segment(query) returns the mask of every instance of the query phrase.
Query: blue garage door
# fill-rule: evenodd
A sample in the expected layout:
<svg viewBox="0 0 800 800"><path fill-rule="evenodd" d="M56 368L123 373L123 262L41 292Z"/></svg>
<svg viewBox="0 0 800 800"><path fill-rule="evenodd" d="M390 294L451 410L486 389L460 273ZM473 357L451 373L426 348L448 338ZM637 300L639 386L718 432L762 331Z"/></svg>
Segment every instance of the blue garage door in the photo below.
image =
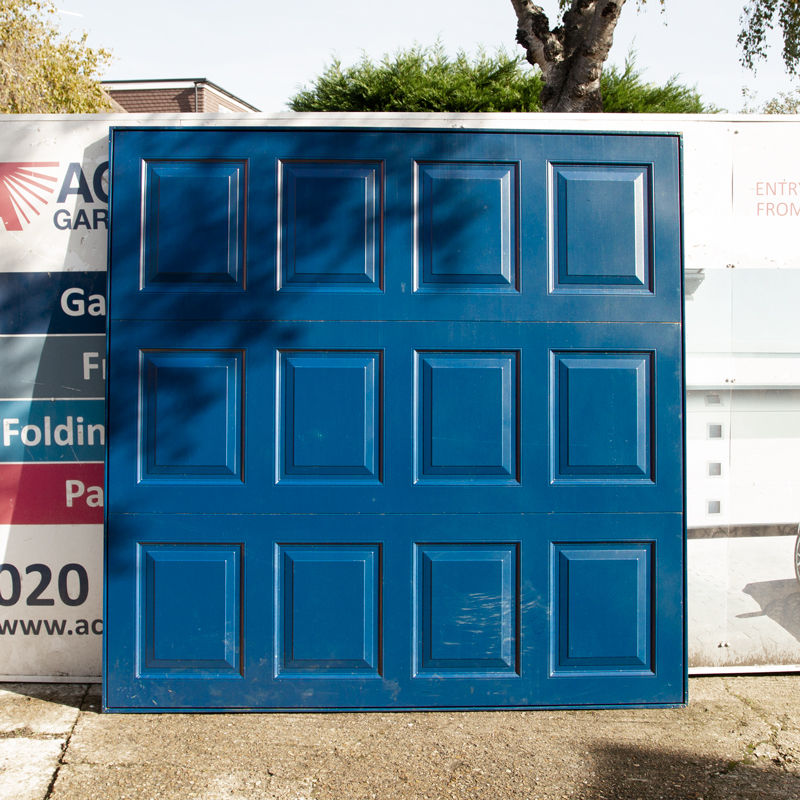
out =
<svg viewBox="0 0 800 800"><path fill-rule="evenodd" d="M680 143L678 137L390 130L237 130L116 129L112 141L105 703L113 710L467 708L673 704L685 701Z"/></svg>

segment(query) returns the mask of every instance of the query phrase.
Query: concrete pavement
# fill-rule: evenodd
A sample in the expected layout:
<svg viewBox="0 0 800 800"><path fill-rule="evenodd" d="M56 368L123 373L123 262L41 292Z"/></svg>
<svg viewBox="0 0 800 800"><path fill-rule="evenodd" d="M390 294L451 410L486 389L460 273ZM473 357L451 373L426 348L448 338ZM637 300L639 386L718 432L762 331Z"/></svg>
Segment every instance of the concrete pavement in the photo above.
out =
<svg viewBox="0 0 800 800"><path fill-rule="evenodd" d="M0 800L251 800L305 800L482 798L564 798L571 800L719 799L800 798L800 675L692 678L688 709L658 710L311 714L101 715L99 685L0 684Z"/></svg>

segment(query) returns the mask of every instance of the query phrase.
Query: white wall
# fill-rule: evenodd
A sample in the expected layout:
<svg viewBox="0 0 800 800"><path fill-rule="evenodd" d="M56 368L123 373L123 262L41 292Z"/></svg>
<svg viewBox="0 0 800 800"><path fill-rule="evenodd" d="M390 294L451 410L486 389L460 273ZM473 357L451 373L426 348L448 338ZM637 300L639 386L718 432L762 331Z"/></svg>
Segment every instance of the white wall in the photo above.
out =
<svg viewBox="0 0 800 800"><path fill-rule="evenodd" d="M419 127L565 131L676 132L683 136L684 170L685 267L702 271L702 281L686 304L688 525L694 531L741 532L744 525L761 534L771 525L795 526L800 517L800 330L797 307L800 296L800 186L800 117L569 115L224 115L194 115L3 117L0 144L0 207L6 230L0 226L0 278L5 273L101 272L106 269L105 182L95 176L108 158L108 130L110 125L243 126L312 126ZM25 574L29 564L47 564L54 576L47 592L55 601L38 616L68 622L64 634L4 634L0 654L0 677L82 678L101 674L99 625L90 633L78 634L79 620L98 621L102 595L102 507L67 502L66 483L70 478L47 463L23 466L48 489L27 512L0 518L4 562L16 567L23 582L19 604L0 607L0 622L34 619L24 601L41 573ZM733 638L723 613L720 631L714 606L734 591L743 608L756 612L760 606L741 587L749 585L738 572L736 578L715 586L708 612L690 606L690 639L695 667L742 663L717 646L716 638ZM57 573L68 563L80 563L88 572L89 596L79 609L64 605L55 590ZM780 649L763 647L747 657L754 663L800 663L800 643L788 632ZM0 499L13 500L20 465L0 465ZM67 320L76 354L93 323L87 314ZM689 574L703 575L713 547L690 547ZM790 591L784 555L775 564L776 581ZM13 577L8 569L0 575L0 596L10 597ZM722 438L708 439L708 424L722 424ZM23 277L10 277L4 291L25 285ZM720 463L720 476L708 476L708 462ZM760 582L771 573L769 563L759 564ZM709 501L719 501L719 513L709 514ZM17 225L8 216L9 201L16 210ZM14 169L36 174L29 183ZM761 624L746 616L738 626ZM53 311L57 314L61 296L53 296ZM3 369L4 340L0 338L0 365ZM8 336L48 335L13 331ZM778 621L772 635L784 635ZM94 465L80 465L89 476ZM709 394L721 401L708 405Z"/></svg>

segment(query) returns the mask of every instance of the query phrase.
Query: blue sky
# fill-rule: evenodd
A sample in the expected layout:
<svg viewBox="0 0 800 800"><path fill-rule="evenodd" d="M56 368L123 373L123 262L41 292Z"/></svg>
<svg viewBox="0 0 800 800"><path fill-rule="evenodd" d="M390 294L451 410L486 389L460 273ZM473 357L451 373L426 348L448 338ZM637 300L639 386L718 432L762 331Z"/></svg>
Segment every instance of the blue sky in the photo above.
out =
<svg viewBox="0 0 800 800"><path fill-rule="evenodd" d="M301 85L310 83L336 54L346 65L357 61L364 51L374 58L417 42L426 45L440 39L451 54L460 48L473 52L481 45L491 50L501 45L514 52L515 18L510 0L461 0L460 4L438 0L406 0L401 4L384 4L370 0L336 0L315 4L270 0L195 0L191 4L169 0L138 0L134 3L115 0L57 0L64 29L88 30L90 44L113 49L116 58L104 75L109 79L205 77L268 113L285 110L285 100ZM735 113L742 108L741 87L748 86L763 101L794 85L783 70L777 36L768 61L755 76L739 67L736 39L743 0L668 0L663 14L657 0L652 0L638 13L635 0L628 0L617 28L611 60L621 64L629 47L634 46L648 79L661 82L678 72L683 82L696 85L704 98ZM557 3L551 0L543 5L554 19Z"/></svg>

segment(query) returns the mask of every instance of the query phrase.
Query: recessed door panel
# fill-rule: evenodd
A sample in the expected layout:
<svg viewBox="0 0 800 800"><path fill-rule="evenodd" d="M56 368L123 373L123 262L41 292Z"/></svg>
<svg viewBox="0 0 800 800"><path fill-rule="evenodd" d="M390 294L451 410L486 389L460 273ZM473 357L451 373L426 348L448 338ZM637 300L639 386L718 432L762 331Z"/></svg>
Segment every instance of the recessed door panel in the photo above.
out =
<svg viewBox="0 0 800 800"><path fill-rule="evenodd" d="M416 676L438 676L444 679L469 675L487 677L503 674L518 674L519 635L517 621L519 617L518 568L518 544L505 544L496 546L463 543L440 545L417 545L414 587L416 610L415 644L416 662Z"/></svg>
<svg viewBox="0 0 800 800"><path fill-rule="evenodd" d="M646 480L652 483L652 463L654 455L651 444L655 408L652 398L652 365L654 353L618 352L572 352L553 353L553 388L554 480Z"/></svg>
<svg viewBox="0 0 800 800"><path fill-rule="evenodd" d="M143 350L140 354L140 398L138 481L143 482L157 481L196 483L242 479L242 395L243 351Z"/></svg>
<svg viewBox="0 0 800 800"><path fill-rule="evenodd" d="M365 675L380 676L381 617L380 600L382 554L380 545L365 546L309 544L278 546L276 588L276 673L278 677L345 676L356 677Z"/></svg>
<svg viewBox="0 0 800 800"><path fill-rule="evenodd" d="M245 286L245 253L244 248L246 225L247 165L245 161L227 161L175 159L166 161L143 162L143 207L140 291L220 292L242 290Z"/></svg>
<svg viewBox="0 0 800 800"><path fill-rule="evenodd" d="M149 678L173 676L190 677L240 677L241 627L240 587L242 570L241 546L173 544L139 545L138 563L139 591L138 625L139 673Z"/></svg>
<svg viewBox="0 0 800 800"><path fill-rule="evenodd" d="M380 482L382 409L381 396L381 352L363 353L352 351L292 351L280 353L276 406L280 409L276 433L277 483L317 484L321 483Z"/></svg>
<svg viewBox="0 0 800 800"><path fill-rule="evenodd" d="M517 456L519 445L518 439L520 426L517 411L518 353L460 351L415 353L415 481L471 485L494 482L516 484L518 471Z"/></svg>
<svg viewBox="0 0 800 800"><path fill-rule="evenodd" d="M599 164L551 164L550 232L551 242L551 291L555 293L593 293L597 294L632 293L651 293L653 289L652 265L653 237L653 222L651 211L653 191L650 165L610 165Z"/></svg>
<svg viewBox="0 0 800 800"><path fill-rule="evenodd" d="M474 164L461 162L417 163L418 194L415 224L418 236L415 291L516 291L518 287L519 251L517 235L519 200L517 164Z"/></svg>
<svg viewBox="0 0 800 800"><path fill-rule="evenodd" d="M332 161L281 162L279 169L280 238L281 242L279 280L279 290L303 292L326 291L380 291L382 258L382 164Z"/></svg>
<svg viewBox="0 0 800 800"><path fill-rule="evenodd" d="M560 544L553 546L553 653L553 670L557 673L613 673L626 670L651 671L653 639L652 610L652 543L612 543Z"/></svg>

